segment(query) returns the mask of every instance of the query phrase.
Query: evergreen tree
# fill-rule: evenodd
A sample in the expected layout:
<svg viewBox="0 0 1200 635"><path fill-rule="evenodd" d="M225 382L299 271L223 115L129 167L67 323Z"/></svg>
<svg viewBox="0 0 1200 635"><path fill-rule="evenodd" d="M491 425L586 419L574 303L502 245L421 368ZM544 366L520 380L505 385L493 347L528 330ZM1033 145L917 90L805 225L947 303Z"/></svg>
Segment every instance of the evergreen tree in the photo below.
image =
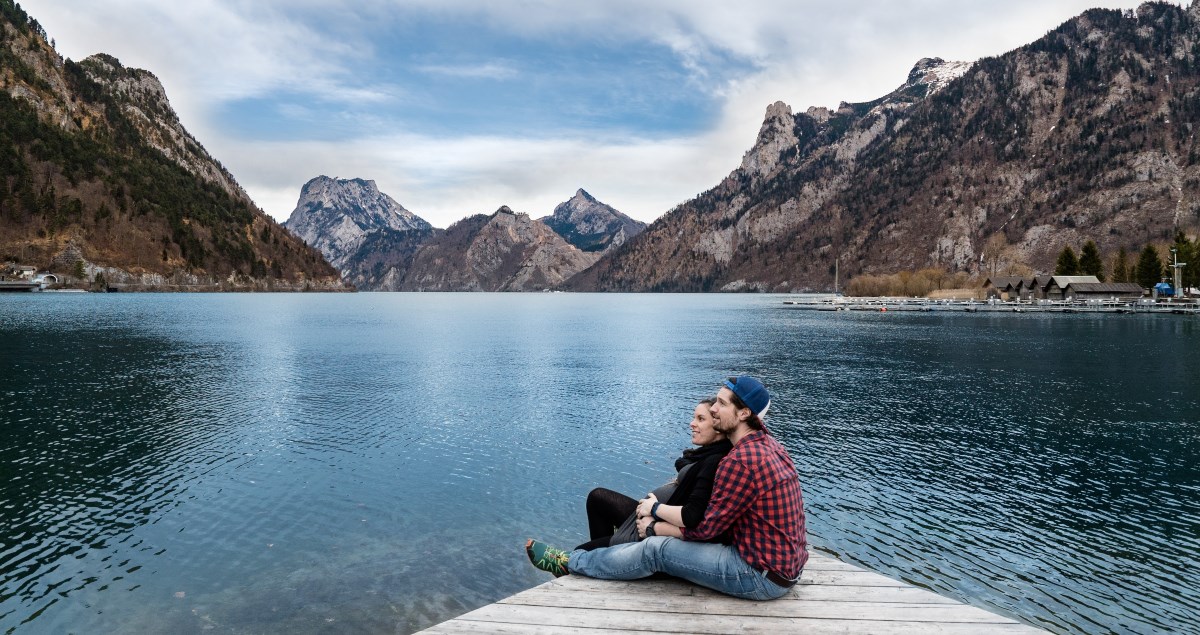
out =
<svg viewBox="0 0 1200 635"><path fill-rule="evenodd" d="M1131 278L1128 261L1128 256L1125 248L1122 246L1119 250L1117 256L1115 257L1112 269L1112 282L1126 283L1131 281Z"/></svg>
<svg viewBox="0 0 1200 635"><path fill-rule="evenodd" d="M1079 261L1074 252L1068 245L1059 254L1055 270L1055 275L1072 276L1078 274L1079 268Z"/></svg>
<svg viewBox="0 0 1200 635"><path fill-rule="evenodd" d="M1094 275L1101 282L1105 282L1104 267L1097 247L1093 240L1088 240L1083 247L1078 265L1080 273L1084 275Z"/></svg>
<svg viewBox="0 0 1200 635"><path fill-rule="evenodd" d="M1182 286L1186 288L1197 286L1197 263L1197 243L1189 240L1182 230L1177 230L1173 247L1176 251L1175 258L1180 264L1186 264L1181 269Z"/></svg>
<svg viewBox="0 0 1200 635"><path fill-rule="evenodd" d="M1153 245L1148 244L1142 251L1136 268L1135 281L1145 288L1150 289L1154 287L1157 283L1161 281L1162 273L1162 264L1157 251Z"/></svg>

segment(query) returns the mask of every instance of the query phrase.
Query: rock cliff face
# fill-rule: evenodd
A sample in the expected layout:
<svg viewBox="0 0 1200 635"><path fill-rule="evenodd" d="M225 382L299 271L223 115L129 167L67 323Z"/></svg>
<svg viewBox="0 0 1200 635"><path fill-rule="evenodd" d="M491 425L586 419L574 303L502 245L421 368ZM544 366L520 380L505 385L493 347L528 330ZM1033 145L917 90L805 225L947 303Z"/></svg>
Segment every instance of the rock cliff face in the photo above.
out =
<svg viewBox="0 0 1200 635"><path fill-rule="evenodd" d="M569 288L589 290L778 291L831 288L836 258L843 276L936 267L977 272L986 245L993 245L1003 263L1048 272L1060 248L1094 239L1106 256L1123 247L1135 254L1146 242L1169 241L1177 229L1193 234L1200 225L1200 150L1193 133L1200 120L1200 8L1147 3L1135 11L1091 10L1061 25L1036 42L1009 53L970 64L921 59L900 88L872 102L795 113L782 102L769 107L757 140L738 168L713 189L665 214L647 229L568 283Z"/></svg>
<svg viewBox="0 0 1200 635"><path fill-rule="evenodd" d="M554 288L595 262L599 254L583 252L571 245L542 222L503 207L490 216L478 215L459 221L443 232L437 232L416 250L407 269L395 268L381 281L378 289L408 291L535 291Z"/></svg>
<svg viewBox="0 0 1200 635"><path fill-rule="evenodd" d="M128 288L290 289L301 288L343 288L336 273L315 250L310 249L258 209L235 180L181 124L158 80L148 71L125 68L111 55L95 55L77 63L61 57L50 45L42 27L11 0L0 0L0 149L0 258L46 268L63 267L61 253L77 254L70 272L88 272L89 281L99 286L128 284Z"/></svg>
<svg viewBox="0 0 1200 635"><path fill-rule="evenodd" d="M557 206L551 215L539 219L573 245L586 252L598 252L602 253L619 246L645 229L646 224L631 218L608 205L597 200L584 190L580 188L571 199Z"/></svg>
<svg viewBox="0 0 1200 635"><path fill-rule="evenodd" d="M359 260L366 256L360 249L372 233L412 233L419 236L428 236L432 229L430 224L406 209L389 196L379 191L374 181L359 179L339 179L318 175L303 186L297 205L284 225L308 244L318 249L332 265L342 271L352 281L356 276ZM377 241L372 241L373 246L379 247Z"/></svg>

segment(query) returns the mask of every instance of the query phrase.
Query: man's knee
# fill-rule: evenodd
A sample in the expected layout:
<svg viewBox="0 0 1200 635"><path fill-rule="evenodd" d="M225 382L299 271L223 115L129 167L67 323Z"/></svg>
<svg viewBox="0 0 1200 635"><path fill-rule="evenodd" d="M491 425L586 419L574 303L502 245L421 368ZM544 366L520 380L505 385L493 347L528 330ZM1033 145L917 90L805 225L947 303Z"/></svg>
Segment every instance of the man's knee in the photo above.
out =
<svg viewBox="0 0 1200 635"><path fill-rule="evenodd" d="M642 549L643 559L651 564L652 568L657 572L662 570L662 563L664 562L663 553L671 541L678 541L678 539L662 536L650 536L641 541Z"/></svg>

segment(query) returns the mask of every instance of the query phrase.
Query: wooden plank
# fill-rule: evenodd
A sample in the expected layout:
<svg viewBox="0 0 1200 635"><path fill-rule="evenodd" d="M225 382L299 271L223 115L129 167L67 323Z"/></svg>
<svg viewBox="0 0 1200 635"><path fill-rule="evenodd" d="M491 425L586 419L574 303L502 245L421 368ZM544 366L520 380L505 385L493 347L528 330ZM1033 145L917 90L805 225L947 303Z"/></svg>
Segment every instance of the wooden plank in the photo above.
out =
<svg viewBox="0 0 1200 635"><path fill-rule="evenodd" d="M584 594L541 589L537 594L521 594L502 600L501 604L571 608L583 608L630 611L665 615L696 613L706 615L730 615L799 618L854 619L893 621L1000 623L1013 621L998 615L970 606L959 604L886 603L865 601L851 602L766 601L757 602L725 597L680 597L656 596L633 592L612 591L593 594Z"/></svg>
<svg viewBox="0 0 1200 635"><path fill-rule="evenodd" d="M799 618L729 615L679 614L655 614L646 612L581 608L537 607L502 604L493 604L464 615L456 621L502 624L536 625L540 627L599 628L636 632L691 633L702 635L737 633L772 635L783 632L800 632L817 635L828 633L861 633L896 634L939 633L959 635L1015 634L1038 633L1036 629L1013 622L991 624L887 621L820 618Z"/></svg>
<svg viewBox="0 0 1200 635"><path fill-rule="evenodd" d="M872 572L861 570L831 571L813 571L805 570L797 586L793 588L793 593L797 592L796 588L811 585L823 585L869 587L905 587L912 586L903 582L891 579ZM561 584L579 585L583 590L602 590L613 581L598 580L576 575L568 575L553 582ZM645 585L647 592L671 592L663 583L672 584L676 581L653 579L643 579L635 582L640 585Z"/></svg>
<svg viewBox="0 0 1200 635"><path fill-rule="evenodd" d="M509 635L628 635L631 631L624 629L597 628L586 626L555 626L536 624L514 624L480 621L470 621L459 618L422 631L417 635L469 635L486 634ZM661 631L639 630L638 635L677 635L674 633Z"/></svg>
<svg viewBox="0 0 1200 635"><path fill-rule="evenodd" d="M809 584L796 586L789 594L772 602L803 601L820 601L824 602L857 601L892 602L938 604L962 604L957 601L920 588L909 586L862 586ZM626 582L594 580L578 576L568 576L542 585L559 591L582 593L607 593L615 590L613 585L631 585L635 590L628 591L642 595L697 597L726 597L716 592L683 582L672 580L642 580Z"/></svg>

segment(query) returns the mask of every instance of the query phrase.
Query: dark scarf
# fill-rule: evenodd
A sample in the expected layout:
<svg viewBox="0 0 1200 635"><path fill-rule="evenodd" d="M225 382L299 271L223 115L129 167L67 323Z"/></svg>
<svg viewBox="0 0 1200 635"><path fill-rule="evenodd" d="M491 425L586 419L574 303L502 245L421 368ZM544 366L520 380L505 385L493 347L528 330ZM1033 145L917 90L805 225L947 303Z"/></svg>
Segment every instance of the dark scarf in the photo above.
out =
<svg viewBox="0 0 1200 635"><path fill-rule="evenodd" d="M680 458L676 460L675 465L676 472L693 463L697 462L714 455L725 456L732 448L732 443L726 438L708 445L686 449Z"/></svg>

